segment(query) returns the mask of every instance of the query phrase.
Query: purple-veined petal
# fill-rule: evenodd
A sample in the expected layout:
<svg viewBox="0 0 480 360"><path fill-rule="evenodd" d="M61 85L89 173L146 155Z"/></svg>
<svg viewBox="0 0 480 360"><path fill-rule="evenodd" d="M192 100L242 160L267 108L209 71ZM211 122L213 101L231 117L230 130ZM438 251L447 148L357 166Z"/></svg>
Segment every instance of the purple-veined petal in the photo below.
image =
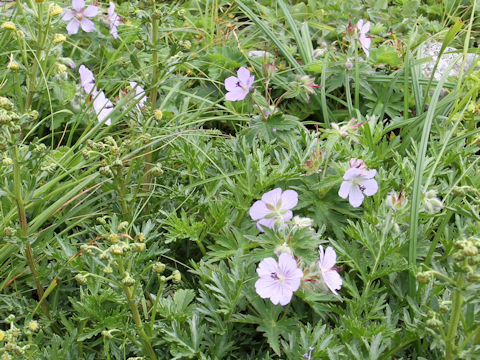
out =
<svg viewBox="0 0 480 360"><path fill-rule="evenodd" d="M265 231L262 226L272 229L273 229L275 222L275 218L269 218L267 219L263 218L265 219L260 219L257 223L257 227L260 231L264 232Z"/></svg>
<svg viewBox="0 0 480 360"><path fill-rule="evenodd" d="M286 288L282 288L281 291L279 298L279 301L280 305L284 306L288 304L291 300L293 295L293 292Z"/></svg>
<svg viewBox="0 0 480 360"><path fill-rule="evenodd" d="M298 203L298 194L296 191L292 190L287 190L282 193L281 198L282 201L281 205L282 209L291 209L297 205Z"/></svg>
<svg viewBox="0 0 480 360"><path fill-rule="evenodd" d="M109 4L109 8L107 9L108 17L111 18L115 15L115 5L114 3L110 1Z"/></svg>
<svg viewBox="0 0 480 360"><path fill-rule="evenodd" d="M282 215L283 221L287 221L291 220L293 216L293 212L290 210L288 210Z"/></svg>
<svg viewBox="0 0 480 360"><path fill-rule="evenodd" d="M363 25L360 30L361 33L365 34L369 31L371 27L371 23L368 21L366 21Z"/></svg>
<svg viewBox="0 0 480 360"><path fill-rule="evenodd" d="M365 171L365 170L361 173L362 177L366 179L370 179L374 177L376 175L377 171L374 169L370 170Z"/></svg>
<svg viewBox="0 0 480 360"><path fill-rule="evenodd" d="M360 35L359 39L363 50L367 56L368 58L369 56L369 49L371 45L371 39L368 37L364 35Z"/></svg>
<svg viewBox="0 0 480 360"><path fill-rule="evenodd" d="M262 277L257 280L255 284L255 288L258 295L262 298L269 298L273 295L277 288L277 280L274 280L271 276L269 277Z"/></svg>
<svg viewBox="0 0 480 360"><path fill-rule="evenodd" d="M364 171L358 168L349 168L345 173L343 177L344 180L352 180L352 179L360 176L363 172Z"/></svg>
<svg viewBox="0 0 480 360"><path fill-rule="evenodd" d="M243 84L247 85L251 75L251 74L249 70L248 69L244 67L240 67L237 71L238 80Z"/></svg>
<svg viewBox="0 0 480 360"><path fill-rule="evenodd" d="M350 181L343 181L339 189L338 195L342 198L346 199L348 196L350 192L350 189L352 185Z"/></svg>
<svg viewBox="0 0 480 360"><path fill-rule="evenodd" d="M274 207L276 206L278 202L281 198L282 193L282 189L280 188L276 188L262 195L262 201L273 206Z"/></svg>
<svg viewBox="0 0 480 360"><path fill-rule="evenodd" d="M78 33L79 27L80 25L76 18L74 18L67 24L66 28L69 35Z"/></svg>
<svg viewBox="0 0 480 360"><path fill-rule="evenodd" d="M247 85L248 89L250 89L254 82L255 77L254 76L250 76L252 77L249 77L248 81L246 85Z"/></svg>
<svg viewBox="0 0 480 360"><path fill-rule="evenodd" d="M83 18L80 23L82 29L86 32L90 32L94 31L94 23L90 20L86 18Z"/></svg>
<svg viewBox="0 0 480 360"><path fill-rule="evenodd" d="M237 83L238 85L238 78L234 76L231 76L226 79L225 78L224 84L227 91L234 91L237 87L238 89Z"/></svg>
<svg viewBox="0 0 480 360"><path fill-rule="evenodd" d="M336 254L334 250L331 246L328 246L322 256L320 261L319 266L322 271L327 271L333 268L336 262ZM323 253L323 249L322 247L322 251Z"/></svg>
<svg viewBox="0 0 480 360"><path fill-rule="evenodd" d="M358 20L358 21L356 25L357 29L360 31L363 26L363 19L362 19Z"/></svg>
<svg viewBox="0 0 480 360"><path fill-rule="evenodd" d="M251 207L249 211L249 213L253 221L254 220L255 221L263 218L267 215L271 213L272 211L267 208L265 203L263 201L259 200L258 199Z"/></svg>
<svg viewBox="0 0 480 360"><path fill-rule="evenodd" d="M92 17L97 16L98 12L98 7L93 5L90 5L83 11L83 15L87 17Z"/></svg>
<svg viewBox="0 0 480 360"><path fill-rule="evenodd" d="M62 20L65 21L70 21L75 15L75 13L70 9L64 9L63 12Z"/></svg>
<svg viewBox="0 0 480 360"><path fill-rule="evenodd" d="M378 185L376 180L374 179L369 179L361 181L358 183L364 187L363 193L368 196L374 195L378 190Z"/></svg>
<svg viewBox="0 0 480 360"><path fill-rule="evenodd" d="M229 101L238 101L243 100L246 96L247 92L243 91L241 87L236 87L235 89L229 92L225 95L225 99Z"/></svg>
<svg viewBox="0 0 480 360"><path fill-rule="evenodd" d="M340 289L342 285L342 280L339 274L335 270L332 270L324 272L323 271L322 276L324 281L327 286L334 294L338 295L339 294L335 291Z"/></svg>
<svg viewBox="0 0 480 360"><path fill-rule="evenodd" d="M349 195L349 201L352 207L358 207L363 203L364 197L364 196L358 185L356 185L351 187Z"/></svg>
<svg viewBox="0 0 480 360"><path fill-rule="evenodd" d="M113 37L115 39L119 38L118 37L118 31L116 26L112 26L114 27L111 27L109 32Z"/></svg>
<svg viewBox="0 0 480 360"><path fill-rule="evenodd" d="M278 270L278 265L275 259L271 257L270 257L263 259L259 264L257 268L257 273L260 277L271 276L271 273L275 272L275 274Z"/></svg>
<svg viewBox="0 0 480 360"><path fill-rule="evenodd" d="M83 0L72 0L72 8L78 12L80 12L85 6L85 1Z"/></svg>

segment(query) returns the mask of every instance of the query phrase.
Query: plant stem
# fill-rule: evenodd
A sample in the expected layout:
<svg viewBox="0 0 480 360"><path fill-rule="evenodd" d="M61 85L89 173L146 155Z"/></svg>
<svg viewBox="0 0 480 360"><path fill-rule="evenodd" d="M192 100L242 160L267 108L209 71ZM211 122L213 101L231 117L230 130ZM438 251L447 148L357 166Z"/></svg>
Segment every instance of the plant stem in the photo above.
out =
<svg viewBox="0 0 480 360"><path fill-rule="evenodd" d="M15 144L12 148L13 173L14 177L14 193L17 206L18 217L20 225L20 233L22 238L26 238L28 233L27 228L27 223L26 216L25 207L22 196L21 187L21 168L18 157L18 150Z"/></svg>
<svg viewBox="0 0 480 360"><path fill-rule="evenodd" d="M125 285L122 285L125 294L127 299L128 304L132 313L135 324L142 343L145 351L148 356L151 360L156 360L157 358L154 350L152 346L149 338L145 332L143 325L138 308L133 299L132 294L129 287ZM123 260L119 260L119 264L118 268L121 277L124 278L126 274L124 268Z"/></svg>
<svg viewBox="0 0 480 360"><path fill-rule="evenodd" d="M152 21L152 49L153 47L152 58L153 66L152 81L150 87L151 88L150 93L150 99L153 111L156 107L157 93L157 84L159 75L158 68L158 52L156 47L158 40L158 20L155 14L153 14ZM155 12L155 7L154 10Z"/></svg>
<svg viewBox="0 0 480 360"><path fill-rule="evenodd" d="M360 85L359 78L359 61L358 50L358 46L355 46L355 92L354 96L355 106L356 109L359 109L359 89Z"/></svg>
<svg viewBox="0 0 480 360"><path fill-rule="evenodd" d="M455 359L455 355L456 351L455 346L455 338L457 331L458 326L461 315L461 313L464 297L461 291L463 280L461 274L459 274L456 280L457 284L457 288L455 290L452 301L452 314L451 316L447 335L445 340L446 344L446 360L451 360Z"/></svg>
<svg viewBox="0 0 480 360"><path fill-rule="evenodd" d="M31 270L37 289L37 293L43 313L49 318L49 312L47 300L43 299L44 295L44 291L39 279L38 273L36 269L33 253L31 246L29 241L27 241L26 246L25 253L28 265Z"/></svg>

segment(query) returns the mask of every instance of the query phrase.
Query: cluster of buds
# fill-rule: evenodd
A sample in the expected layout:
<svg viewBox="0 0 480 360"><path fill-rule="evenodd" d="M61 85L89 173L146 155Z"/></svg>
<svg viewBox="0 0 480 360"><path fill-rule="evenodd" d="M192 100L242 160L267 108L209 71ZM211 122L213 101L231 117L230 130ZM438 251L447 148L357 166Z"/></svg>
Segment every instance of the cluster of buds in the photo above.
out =
<svg viewBox="0 0 480 360"><path fill-rule="evenodd" d="M131 140L127 139L125 140L119 145L112 136L107 136L103 142L95 142L91 140L88 140L85 148L81 150L82 156L87 160L94 156L99 156L102 158L101 162L102 166L98 169L101 175L108 177L114 176L115 172L121 171L125 166L123 161L121 160L122 154L126 154L129 150L131 145Z"/></svg>
<svg viewBox="0 0 480 360"><path fill-rule="evenodd" d="M442 200L437 197L437 190L431 190L424 192L422 195L422 204L425 211L432 215L442 210L444 207Z"/></svg>
<svg viewBox="0 0 480 360"><path fill-rule="evenodd" d="M407 198L402 193L402 192L397 193L396 191L392 191L388 193L386 200L386 206L395 211L397 211L401 210L405 208L408 202Z"/></svg>
<svg viewBox="0 0 480 360"><path fill-rule="evenodd" d="M29 346L28 344L23 344L21 340L22 335L27 335L25 336L31 337L33 333L39 332L40 327L37 321L33 320L29 321L26 325L23 331L15 326L15 316L12 314L5 319L6 323L10 324L10 328L7 330L0 330L0 344L2 344L2 348L0 348L0 353L2 353L1 360L8 360L21 358L25 353Z"/></svg>
<svg viewBox="0 0 480 360"><path fill-rule="evenodd" d="M477 266L480 261L479 249L480 245L480 238L476 237L470 237L470 238L463 240L456 241L455 245L458 250L454 255L454 259L456 263L460 266L461 271L466 272L466 280L469 282L476 283L480 282L480 274L477 270Z"/></svg>
<svg viewBox="0 0 480 360"><path fill-rule="evenodd" d="M170 280L177 284L181 282L181 274L179 270L174 270L171 274L171 275L167 277L163 275L162 275L166 269L166 265L160 262L157 262L152 265L152 269L155 273L159 275L159 278L162 283L164 283Z"/></svg>

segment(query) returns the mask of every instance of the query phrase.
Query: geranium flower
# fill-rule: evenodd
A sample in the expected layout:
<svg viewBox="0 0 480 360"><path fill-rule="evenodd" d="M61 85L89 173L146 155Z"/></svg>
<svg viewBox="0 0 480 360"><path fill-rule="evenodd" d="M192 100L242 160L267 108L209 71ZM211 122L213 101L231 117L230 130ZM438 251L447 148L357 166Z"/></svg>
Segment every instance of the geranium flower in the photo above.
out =
<svg viewBox="0 0 480 360"><path fill-rule="evenodd" d="M319 249L319 254L320 258L318 264L324 284L336 295L339 294L335 291L340 289L342 285L342 280L340 276L335 268L333 268L336 262L336 254L333 248L329 246L324 252L323 248L320 244Z"/></svg>
<svg viewBox="0 0 480 360"><path fill-rule="evenodd" d="M96 96L93 102L93 106L95 111L97 115L97 118L99 122L105 122L106 125L111 125L111 121L108 117L113 110L113 103L107 98L106 97L103 91L100 91Z"/></svg>
<svg viewBox="0 0 480 360"><path fill-rule="evenodd" d="M244 99L249 92L254 81L254 77L246 67L240 67L237 72L237 77L233 76L228 77L224 82L226 90L228 91L224 98L229 101L239 101Z"/></svg>
<svg viewBox="0 0 480 360"><path fill-rule="evenodd" d="M364 168L352 167L346 171L343 177L344 180L341 185L338 194L341 197L345 199L348 197L350 204L354 207L359 207L363 203L364 195L369 196L374 195L378 190L378 184L373 178L376 174L376 170L367 170Z"/></svg>
<svg viewBox="0 0 480 360"><path fill-rule="evenodd" d="M131 89L135 91L135 95L134 99L138 101L136 106L139 111L145 106L145 101L146 103L147 99L145 95L145 90L135 82L131 80L130 85Z"/></svg>
<svg viewBox="0 0 480 360"><path fill-rule="evenodd" d="M109 7L107 11L108 13L108 18L110 30L110 34L116 39L118 36L117 26L120 24L120 18L115 11L115 5L113 2L109 2Z"/></svg>
<svg viewBox="0 0 480 360"><path fill-rule="evenodd" d="M91 96L96 96L97 92L97 90L95 86L95 79L93 74L88 68L83 65L82 64L79 68L79 72L81 81L81 85L85 93L93 95Z"/></svg>
<svg viewBox="0 0 480 360"><path fill-rule="evenodd" d="M302 270L297 268L297 264L293 256L287 253L281 253L278 259L278 264L273 257L266 258L261 261L257 269L257 272L260 278L255 282L255 288L258 295L262 298L269 298L272 302L275 305L279 304L283 306L289 303L291 300L293 293L299 288L303 274Z"/></svg>
<svg viewBox="0 0 480 360"><path fill-rule="evenodd" d="M371 45L371 37L366 35L366 33L370 30L371 24L368 20L364 24L364 20L360 19L357 23L357 28L359 32L359 40L363 50L367 56L368 58L369 54L369 49Z"/></svg>
<svg viewBox="0 0 480 360"><path fill-rule="evenodd" d="M80 26L86 32L92 32L94 29L94 25L92 21L86 18L96 16L98 12L97 6L91 5L85 7L85 0L72 0L72 9L65 9L64 14L62 18L65 21L69 21L66 28L69 34L76 34L78 31Z"/></svg>
<svg viewBox="0 0 480 360"><path fill-rule="evenodd" d="M293 216L291 209L297 205L298 201L298 195L296 191L292 190L287 190L283 193L281 188L277 188L264 194L261 200L256 201L250 208L249 213L252 219L257 222L257 228L263 232L262 225L272 229L276 223L282 225L285 221L289 221Z"/></svg>

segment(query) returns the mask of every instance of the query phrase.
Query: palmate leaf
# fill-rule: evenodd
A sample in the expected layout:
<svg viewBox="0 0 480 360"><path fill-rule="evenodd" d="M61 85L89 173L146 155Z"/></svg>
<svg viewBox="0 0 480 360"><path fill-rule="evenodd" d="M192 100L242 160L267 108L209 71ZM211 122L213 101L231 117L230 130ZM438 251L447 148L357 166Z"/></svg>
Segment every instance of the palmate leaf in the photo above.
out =
<svg viewBox="0 0 480 360"><path fill-rule="evenodd" d="M283 140L294 137L298 132L294 130L302 129L303 127L302 123L294 116L278 113L269 116L265 118L259 115L252 118L250 126L246 131L244 135L251 142L256 137L264 139L268 141L274 140L279 138Z"/></svg>

